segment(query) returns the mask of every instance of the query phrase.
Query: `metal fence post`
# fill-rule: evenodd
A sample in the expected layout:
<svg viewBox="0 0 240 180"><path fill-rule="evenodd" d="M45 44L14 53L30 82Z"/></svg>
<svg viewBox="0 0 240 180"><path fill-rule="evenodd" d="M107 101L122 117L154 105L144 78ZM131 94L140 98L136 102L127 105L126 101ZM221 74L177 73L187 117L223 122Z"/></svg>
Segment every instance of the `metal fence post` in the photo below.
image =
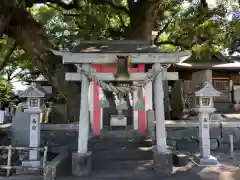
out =
<svg viewBox="0 0 240 180"><path fill-rule="evenodd" d="M21 169L24 167L22 166L12 166L12 154L13 150L20 151L27 151L31 150L44 151L43 164L43 165L36 168L41 169L42 169L46 166L47 160L47 158L48 146L44 146L43 148L41 147L14 147L11 145L7 146L0 146L0 150L8 150L7 163L7 165L0 165L0 169L6 169L6 176L10 176L11 174L11 170L14 169ZM30 168L32 167L28 167L26 168Z"/></svg>
<svg viewBox="0 0 240 180"><path fill-rule="evenodd" d="M7 176L10 176L11 168L11 164L12 150L12 145L9 145L8 148L8 153L7 166Z"/></svg>
<svg viewBox="0 0 240 180"><path fill-rule="evenodd" d="M234 149L233 140L233 136L231 133L229 136L230 150L230 155L233 159L234 157Z"/></svg>
<svg viewBox="0 0 240 180"><path fill-rule="evenodd" d="M43 164L43 169L46 165L47 159L47 156L48 146L44 146L44 151Z"/></svg>

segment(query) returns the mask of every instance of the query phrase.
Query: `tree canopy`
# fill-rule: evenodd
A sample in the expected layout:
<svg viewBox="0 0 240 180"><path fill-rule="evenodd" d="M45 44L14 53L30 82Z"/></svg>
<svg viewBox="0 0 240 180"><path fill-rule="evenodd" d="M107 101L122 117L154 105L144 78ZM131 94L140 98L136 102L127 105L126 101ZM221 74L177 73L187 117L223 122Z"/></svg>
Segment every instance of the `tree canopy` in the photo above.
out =
<svg viewBox="0 0 240 180"><path fill-rule="evenodd" d="M229 47L232 53L239 50L235 47L239 39L240 20L239 5L236 1L223 1L212 8L208 8L207 1L191 2L193 1L151 1L151 2L145 11L149 10L154 5L152 12L153 16L147 17L152 21L150 35L152 40L152 31L158 32L157 37L154 41L155 44L162 47L167 50L176 50L177 46L183 49L190 49L197 53L204 52L218 52ZM70 49L76 40L85 39L85 40L134 38L134 28L141 32L141 27L134 27L135 15L139 20L144 13L138 13L140 6L149 1L137 1L137 3L131 3L131 0L126 2L106 0L95 1L85 0L78 0L68 4L64 4L60 1L42 1L46 5L34 10L35 18L42 24L49 36L60 49ZM148 39L148 37L142 37L142 39ZM140 21L144 22L145 18Z"/></svg>
<svg viewBox="0 0 240 180"><path fill-rule="evenodd" d="M138 39L147 41L151 41L163 51L173 51L185 49L193 50L196 60L211 60L211 57L226 49L231 54L236 52L240 53L240 2L236 0L226 0L218 1L214 4L209 3L214 1L202 0L128 0L123 1L119 0L10 0L2 0L0 7L0 32L1 36L0 47L1 54L0 61L1 76L9 80L16 77L19 79L31 79L41 72L45 76L67 101L68 105L72 111L76 112L79 104L77 96L79 95L79 84L70 82L63 81L65 72L69 71L76 71L75 67L71 66L62 65L61 57L57 56L52 53L53 49L68 51L76 44L78 40L123 39ZM152 31L157 32L154 38Z"/></svg>

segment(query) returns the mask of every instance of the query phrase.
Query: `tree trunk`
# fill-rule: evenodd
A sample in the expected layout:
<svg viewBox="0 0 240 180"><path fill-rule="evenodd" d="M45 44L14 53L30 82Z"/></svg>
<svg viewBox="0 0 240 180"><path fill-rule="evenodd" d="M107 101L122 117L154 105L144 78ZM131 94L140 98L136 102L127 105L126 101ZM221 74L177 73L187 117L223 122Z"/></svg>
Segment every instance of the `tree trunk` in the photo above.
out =
<svg viewBox="0 0 240 180"><path fill-rule="evenodd" d="M183 115L183 111L185 107L183 96L182 81L180 80L176 81L175 81L172 88L171 93L171 103L172 111L171 115L172 119L177 120L181 120Z"/></svg>
<svg viewBox="0 0 240 180"><path fill-rule="evenodd" d="M73 82L69 82L65 81L65 73L73 69L69 69L69 67L62 64L62 58L53 54L51 50L52 50L52 46L45 34L42 28L33 18L30 13L23 8L18 8L14 10L14 13L10 25L8 29L7 34L15 39L17 44L23 48L28 54L31 58L33 62L36 66L56 89L58 89L62 96L66 99L66 103L68 107L68 120L77 120L79 115L80 89L78 85Z"/></svg>
<svg viewBox="0 0 240 180"><path fill-rule="evenodd" d="M149 42L153 41L152 40L152 32L154 25L155 20L153 17L153 10L154 4L150 1L144 0L140 0L139 2L134 9L130 10L130 25L127 35L129 38L137 40L141 40Z"/></svg>

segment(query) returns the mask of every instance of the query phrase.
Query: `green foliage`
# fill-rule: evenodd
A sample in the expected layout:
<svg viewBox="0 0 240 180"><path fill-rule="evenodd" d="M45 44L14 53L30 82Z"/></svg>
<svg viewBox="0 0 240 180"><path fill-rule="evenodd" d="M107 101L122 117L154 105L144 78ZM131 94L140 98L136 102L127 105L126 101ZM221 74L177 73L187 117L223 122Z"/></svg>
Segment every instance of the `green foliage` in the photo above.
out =
<svg viewBox="0 0 240 180"><path fill-rule="evenodd" d="M158 39L160 47L163 51L171 52L177 50L179 47L183 49L191 49L195 53L196 59L203 60L210 60L213 53L220 53L223 49L231 47L235 40L240 38L239 28L240 24L239 19L228 20L229 13L233 11L237 12L240 10L237 1L231 0L227 0L225 1L218 1L216 8L209 9L205 4L196 3L195 1L188 1L188 3L181 3L171 2L166 5L164 9L160 11L155 21L154 31L162 30ZM64 9L61 5L52 4L42 5L40 8L32 7L31 10L36 20L42 24L46 31L46 32L57 48L64 50L70 50L76 42L78 40L118 39L122 39L125 35L126 31L130 29L132 17L131 14L123 13L120 8L116 8L116 6L101 3L93 4L93 0L78 0L78 8ZM121 7L126 7L130 10L130 5L125 2L122 2ZM162 9L161 5L159 5L159 9ZM104 2L108 0L100 0ZM168 23L170 19L172 23Z"/></svg>
<svg viewBox="0 0 240 180"><path fill-rule="evenodd" d="M3 104L7 104L12 100L14 96L14 92L12 91L12 87L9 83L5 83L7 82L3 80L0 80L0 103Z"/></svg>
<svg viewBox="0 0 240 180"><path fill-rule="evenodd" d="M170 52L180 49L192 49L197 60L211 60L212 55L220 52L226 48L233 48L233 45L240 40L240 23L239 16L229 20L229 13L234 12L240 12L238 0L220 0L215 8L208 8L204 0L198 2L189 0L190 1L156 1L154 6L152 16L141 20L154 20L154 25L153 30L160 31L156 44L164 51ZM123 39L129 30L135 31L133 26L133 22L145 16L137 16L135 12L145 14L147 9L137 6L145 0L139 0L137 4L132 1L125 1L118 4L114 4L109 0L94 0L54 1L42 0L46 3L41 6L32 6L38 1L30 0L26 4L36 21L40 23L44 29L47 35L54 45L56 49L65 50L69 50L80 40L119 39ZM3 36L0 40L0 77L10 84L15 80L28 81L35 78L39 73L38 69L32 64L32 60L28 56L19 46L15 45L15 41L9 37Z"/></svg>
<svg viewBox="0 0 240 180"><path fill-rule="evenodd" d="M218 53L225 49L230 47L233 42L237 39L240 39L240 19L230 19L229 16L233 9L240 11L239 6L228 3L225 3L228 1L221 1L216 8L210 9L206 7L202 7L201 4L197 4L189 3L188 8L178 7L178 12L173 21L158 38L160 45L170 44L174 45L183 49L191 49L195 54L197 60L209 61L214 53ZM170 15L165 18L169 19L176 10L176 7L172 8L170 6ZM171 45L169 48L175 50Z"/></svg>
<svg viewBox="0 0 240 180"><path fill-rule="evenodd" d="M38 8L34 7L30 9L35 19L42 24L48 36L52 41L57 48L64 50L68 50L72 48L76 41L81 40L87 40L110 39L117 39L122 38L125 26L130 22L127 16L113 9L109 6L103 5L95 5L86 0L81 0L81 11L77 11L74 9L66 11L62 8L55 5L43 5Z"/></svg>
<svg viewBox="0 0 240 180"><path fill-rule="evenodd" d="M13 49L14 44L13 40L7 37L3 37L0 41L1 49L0 48L1 53L0 62L0 76L10 83L10 82L15 81L26 81L32 79L32 73L37 73L38 71L34 66L31 61L31 60L28 56L20 47L16 46Z"/></svg>

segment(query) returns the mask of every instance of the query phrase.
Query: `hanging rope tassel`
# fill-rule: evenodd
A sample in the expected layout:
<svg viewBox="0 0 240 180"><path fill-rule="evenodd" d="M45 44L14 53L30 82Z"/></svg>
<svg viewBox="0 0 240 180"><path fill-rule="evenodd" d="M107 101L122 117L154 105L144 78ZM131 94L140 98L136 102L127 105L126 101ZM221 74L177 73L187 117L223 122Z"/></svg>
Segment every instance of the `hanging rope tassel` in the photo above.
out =
<svg viewBox="0 0 240 180"><path fill-rule="evenodd" d="M119 120L124 119L126 117L123 115L123 111L122 110L118 110L118 114L117 115Z"/></svg>
<svg viewBox="0 0 240 180"><path fill-rule="evenodd" d="M117 107L115 108L118 110L127 110L128 108L127 102L125 101L123 96L121 97L120 98L119 103Z"/></svg>
<svg viewBox="0 0 240 180"><path fill-rule="evenodd" d="M138 89L138 98L135 104L134 109L137 110L145 110L145 105L143 101L143 92L142 87L139 91Z"/></svg>
<svg viewBox="0 0 240 180"><path fill-rule="evenodd" d="M128 66L131 62L131 56L129 56L127 58L128 62Z"/></svg>
<svg viewBox="0 0 240 180"><path fill-rule="evenodd" d="M100 105L99 103L100 108L106 108L110 107L109 101L107 100L104 94L102 94L100 101Z"/></svg>

